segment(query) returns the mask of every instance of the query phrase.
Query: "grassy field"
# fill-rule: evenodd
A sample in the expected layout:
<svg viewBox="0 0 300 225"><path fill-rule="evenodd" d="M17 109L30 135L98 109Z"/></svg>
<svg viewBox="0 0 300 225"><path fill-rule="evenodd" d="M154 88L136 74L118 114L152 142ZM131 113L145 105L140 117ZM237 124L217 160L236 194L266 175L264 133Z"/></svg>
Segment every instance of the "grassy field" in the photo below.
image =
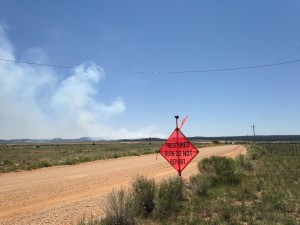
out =
<svg viewBox="0 0 300 225"><path fill-rule="evenodd" d="M70 165L85 162L106 159L146 154L157 152L162 144L162 142L130 142L126 143L114 142L92 142L90 143L71 143L49 144L31 144L3 145L5 144L0 145L0 173L21 170L28 170L57 165Z"/></svg>
<svg viewBox="0 0 300 225"><path fill-rule="evenodd" d="M259 144L249 148L247 158L240 157L236 161L241 170L241 174L240 181L236 184L232 185L224 184L212 186L205 195L192 195L189 200L189 204L184 204L184 210L178 216L176 220L176 224L269 224L280 224L293 225L300 224L300 144ZM172 224L166 221L165 224Z"/></svg>
<svg viewBox="0 0 300 225"><path fill-rule="evenodd" d="M279 144L259 144L248 146L247 155L238 157L234 160L221 157L213 157L199 162L199 174L185 181L178 177L163 181L159 184L155 184L154 180L139 177L134 181L131 189L127 191L123 190L111 193L108 197L108 204L106 208L106 218L92 220L87 222L82 221L78 224L88 224L92 225L101 224L124 224L180 224L184 225L203 224L226 224L237 225L268 224L293 225L300 224L300 144L277 143Z"/></svg>
<svg viewBox="0 0 300 225"><path fill-rule="evenodd" d="M0 173L22 170L30 170L44 167L48 167L58 165L70 165L84 162L131 156L135 156L154 153L158 152L164 142L156 141L151 142L97 142L75 143L44 144L0 144ZM202 147L208 144L196 144L197 147Z"/></svg>

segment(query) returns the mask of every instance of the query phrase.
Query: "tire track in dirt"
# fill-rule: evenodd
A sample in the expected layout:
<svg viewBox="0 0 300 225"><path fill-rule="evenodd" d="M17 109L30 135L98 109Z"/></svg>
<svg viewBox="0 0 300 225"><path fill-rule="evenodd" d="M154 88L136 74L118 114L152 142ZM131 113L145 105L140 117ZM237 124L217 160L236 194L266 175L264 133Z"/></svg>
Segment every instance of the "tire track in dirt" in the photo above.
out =
<svg viewBox="0 0 300 225"><path fill-rule="evenodd" d="M156 161L156 154L146 155L91 162L70 166L59 166L34 170L3 174L0 175L0 224L6 225L15 224L74 224L83 217L100 216L105 204L106 195L115 188L128 187L133 179L137 174L144 175L154 179L158 182L162 179L172 176L176 176L177 173L162 156L158 155ZM191 175L197 173L197 163L199 159L215 155L224 155L230 157L235 157L236 155L243 154L246 150L243 146L233 145L214 147L200 148L197 156L185 169L182 173L183 178L187 179Z"/></svg>

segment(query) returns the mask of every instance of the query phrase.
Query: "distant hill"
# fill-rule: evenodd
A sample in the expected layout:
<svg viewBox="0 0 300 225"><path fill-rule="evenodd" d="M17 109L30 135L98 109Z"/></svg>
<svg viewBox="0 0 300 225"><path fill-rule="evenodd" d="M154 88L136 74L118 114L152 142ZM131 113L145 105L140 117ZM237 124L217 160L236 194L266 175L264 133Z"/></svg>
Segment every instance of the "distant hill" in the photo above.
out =
<svg viewBox="0 0 300 225"><path fill-rule="evenodd" d="M64 139L60 138L48 139L19 139L1 140L0 138L0 143L6 144L13 143L75 143L86 142L107 141L121 142L140 141L148 141L146 142L155 141L163 141L166 139L156 138L129 139L107 140L99 138L86 137L82 137L77 139ZM254 140L254 136L235 136L213 137L206 137L197 136L193 137L187 137L192 141L210 141L217 140L227 142L248 142ZM255 142L256 141L261 142L275 142L279 141L286 142L300 142L300 135L259 135L255 137Z"/></svg>
<svg viewBox="0 0 300 225"><path fill-rule="evenodd" d="M94 140L88 137L80 137L82 138L74 139L65 139L61 138L47 139L17 139L1 140L0 138L0 143L69 143L86 142L90 142Z"/></svg>

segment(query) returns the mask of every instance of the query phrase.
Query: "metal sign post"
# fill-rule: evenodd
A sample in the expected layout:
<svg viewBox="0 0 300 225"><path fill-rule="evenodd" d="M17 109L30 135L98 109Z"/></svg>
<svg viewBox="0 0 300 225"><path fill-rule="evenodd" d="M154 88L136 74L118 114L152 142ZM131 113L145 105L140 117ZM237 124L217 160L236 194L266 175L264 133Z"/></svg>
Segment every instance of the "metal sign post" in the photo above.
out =
<svg viewBox="0 0 300 225"><path fill-rule="evenodd" d="M181 176L181 173L184 169L190 162L199 152L197 148L188 140L178 127L178 120L179 116L175 116L176 122L176 127L175 129L171 135L161 148L160 150L160 154L178 171L178 175Z"/></svg>
<svg viewBox="0 0 300 225"><path fill-rule="evenodd" d="M178 116L174 116L176 120L176 138L178 142L178 130L179 130L178 126L178 122L179 116L177 115ZM177 166L179 166L178 173L179 176L181 176L181 173L180 164ZM176 152L178 156L178 162L180 160L179 156L180 157L178 153L179 152L178 147L177 145L177 151Z"/></svg>

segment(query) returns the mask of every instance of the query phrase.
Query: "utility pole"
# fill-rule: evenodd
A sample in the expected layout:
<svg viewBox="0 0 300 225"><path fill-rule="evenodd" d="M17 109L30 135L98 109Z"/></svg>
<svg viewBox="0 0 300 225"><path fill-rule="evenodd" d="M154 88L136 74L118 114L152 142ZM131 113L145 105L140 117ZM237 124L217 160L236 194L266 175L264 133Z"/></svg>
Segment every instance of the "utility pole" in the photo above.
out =
<svg viewBox="0 0 300 225"><path fill-rule="evenodd" d="M252 127L253 131L254 143L255 141L255 127L257 127L253 124L251 127Z"/></svg>

